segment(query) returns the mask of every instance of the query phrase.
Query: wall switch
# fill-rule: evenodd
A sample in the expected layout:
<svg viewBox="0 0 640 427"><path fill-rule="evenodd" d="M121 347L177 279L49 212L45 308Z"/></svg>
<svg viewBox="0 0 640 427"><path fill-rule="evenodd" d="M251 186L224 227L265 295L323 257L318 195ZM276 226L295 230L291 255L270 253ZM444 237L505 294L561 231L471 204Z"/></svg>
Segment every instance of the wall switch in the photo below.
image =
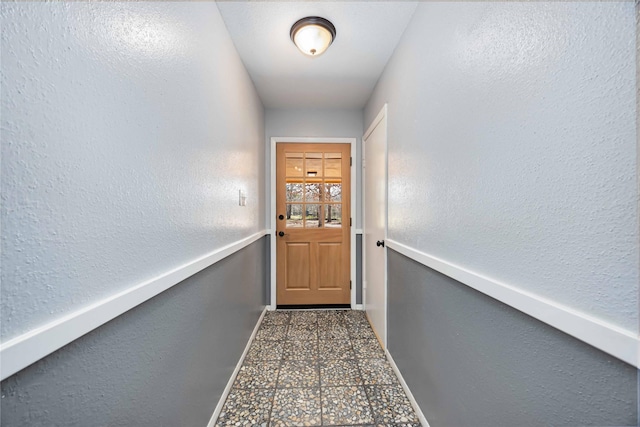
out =
<svg viewBox="0 0 640 427"><path fill-rule="evenodd" d="M246 194L243 190L239 190L239 206L246 206L246 201L247 197Z"/></svg>

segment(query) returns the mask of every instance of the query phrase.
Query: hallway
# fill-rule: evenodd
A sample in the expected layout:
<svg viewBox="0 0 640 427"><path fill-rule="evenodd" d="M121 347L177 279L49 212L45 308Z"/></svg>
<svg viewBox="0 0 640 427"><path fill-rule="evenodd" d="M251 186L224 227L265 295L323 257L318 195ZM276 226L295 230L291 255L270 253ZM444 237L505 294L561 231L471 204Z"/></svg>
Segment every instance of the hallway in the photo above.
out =
<svg viewBox="0 0 640 427"><path fill-rule="evenodd" d="M638 426L640 362L640 246L638 54L640 1L282 1L278 0L60 1L0 1L0 425L15 427L205 427L251 423L264 427L288 424L389 426L447 427ZM330 273L341 279L334 290L345 297L347 312L282 312L278 284L290 283L293 294L323 282L319 277ZM293 33L303 18L332 24L330 48L311 57L297 48ZM314 235L339 224L342 236L296 242L297 224ZM349 159L341 153L339 188L334 156L312 145L350 144ZM278 149L285 144L307 144L290 157L292 169L278 167ZM277 270L291 255L289 279L280 281ZM362 314L366 314L386 351L381 351ZM341 253L340 265L318 255ZM292 191L282 193L282 170ZM292 253L278 255L278 243Z"/></svg>
<svg viewBox="0 0 640 427"><path fill-rule="evenodd" d="M373 332L363 311L310 310L306 311L270 311L266 313L215 426L363 426L367 425L417 427L420 423Z"/></svg>

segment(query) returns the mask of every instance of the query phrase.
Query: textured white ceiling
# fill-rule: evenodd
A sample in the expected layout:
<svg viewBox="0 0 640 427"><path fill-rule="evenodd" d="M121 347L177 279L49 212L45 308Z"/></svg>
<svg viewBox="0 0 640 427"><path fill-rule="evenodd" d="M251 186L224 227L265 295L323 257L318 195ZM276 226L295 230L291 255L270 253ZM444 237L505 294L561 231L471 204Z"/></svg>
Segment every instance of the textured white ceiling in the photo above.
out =
<svg viewBox="0 0 640 427"><path fill-rule="evenodd" d="M417 3L405 1L306 1L302 2L282 1L218 1L218 6L234 43L251 77L266 108L362 108L368 99L379 77L413 14ZM289 37L290 26L299 19L306 16L320 16L330 20L336 27L337 35L333 44L322 56L311 58L299 52Z"/></svg>

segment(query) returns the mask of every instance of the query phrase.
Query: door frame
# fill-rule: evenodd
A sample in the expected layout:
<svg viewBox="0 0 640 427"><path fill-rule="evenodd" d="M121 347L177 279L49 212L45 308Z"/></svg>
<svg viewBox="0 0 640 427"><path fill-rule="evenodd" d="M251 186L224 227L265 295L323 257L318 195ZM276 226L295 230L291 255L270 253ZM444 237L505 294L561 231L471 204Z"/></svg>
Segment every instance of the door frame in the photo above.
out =
<svg viewBox="0 0 640 427"><path fill-rule="evenodd" d="M351 209L350 216L352 219L349 236L350 242L350 279L352 285L350 291L350 304L352 309L357 309L356 302L356 250L355 246L356 236L356 223L357 214L356 197L359 193L359 189L356 184L356 144L357 138L336 138L314 137L271 137L270 158L270 178L269 183L270 205L270 218L266 221L269 225L270 245L270 301L269 310L275 310L277 306L276 295L276 285L277 280L276 275L277 261L276 238L275 234L276 226L276 144L281 143L313 143L330 144L335 143L346 144L350 144L350 155L352 159L352 164L350 168L351 190Z"/></svg>
<svg viewBox="0 0 640 427"><path fill-rule="evenodd" d="M384 234L383 238L386 243L388 236L388 104L385 103L362 137L362 158L363 168L361 189L362 193L362 260L362 302L363 308L366 313L367 303L367 265L366 224L365 220L366 214L365 204L366 192L366 145L365 140L370 136L380 123L384 120L387 127L385 138L385 150L384 154L386 167L385 170L385 199L384 204L385 213ZM387 339L388 321L388 280L387 257L388 249L386 245L383 249L384 264L383 265L384 273L383 277L384 285L384 297L385 303L384 310L385 324L382 338L378 337L382 342L383 349L387 349L388 343ZM376 331L377 334L382 332Z"/></svg>

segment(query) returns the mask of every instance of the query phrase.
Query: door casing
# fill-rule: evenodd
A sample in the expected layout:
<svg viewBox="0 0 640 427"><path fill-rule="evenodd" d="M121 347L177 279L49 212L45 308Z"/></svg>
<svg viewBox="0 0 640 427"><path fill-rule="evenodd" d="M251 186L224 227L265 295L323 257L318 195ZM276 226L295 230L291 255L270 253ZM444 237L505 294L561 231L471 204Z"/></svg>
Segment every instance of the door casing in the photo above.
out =
<svg viewBox="0 0 640 427"><path fill-rule="evenodd" d="M276 223L276 144L281 143L324 143L328 144L335 143L350 144L351 149L350 153L353 163L350 169L351 184L351 216L353 224L350 229L350 279L352 284L350 292L350 304L352 309L361 309L361 306L356 305L356 250L355 246L356 238L356 232L355 221L357 214L356 198L360 191L356 182L356 138L335 138L313 137L271 137L270 158L270 177L269 181L270 209L267 220L267 224L269 224L270 244L270 301L269 310L275 310L277 306L276 295L276 253L276 235L275 237Z"/></svg>

